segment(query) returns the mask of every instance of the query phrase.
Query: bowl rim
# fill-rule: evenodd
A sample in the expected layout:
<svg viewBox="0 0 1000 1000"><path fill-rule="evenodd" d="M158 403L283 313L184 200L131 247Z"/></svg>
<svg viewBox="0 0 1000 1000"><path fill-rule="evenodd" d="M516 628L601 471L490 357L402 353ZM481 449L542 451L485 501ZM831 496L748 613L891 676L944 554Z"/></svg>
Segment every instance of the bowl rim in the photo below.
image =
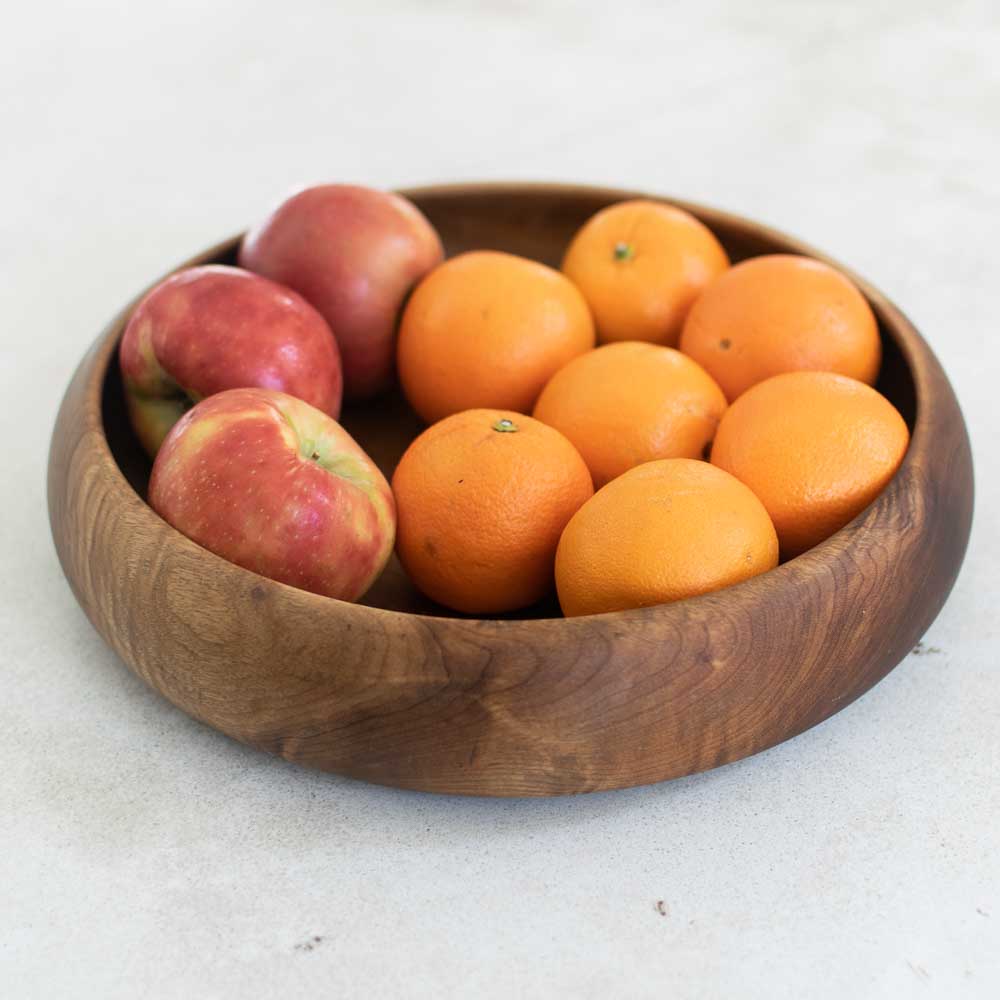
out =
<svg viewBox="0 0 1000 1000"><path fill-rule="evenodd" d="M791 577L788 567L823 561L840 548L856 526L874 517L890 491L914 466L925 464L923 452L933 411L928 406L930 348L915 327L894 303L862 276L798 238L735 213L683 199L641 191L587 185L526 181L486 181L423 185L398 189L393 192L413 200L512 193L523 195L581 197L618 201L639 198L673 205L687 211L714 230L716 224L751 230L763 239L786 246L781 252L811 257L836 268L856 284L875 313L881 333L891 338L900 351L914 386L914 418L907 450L899 467L879 495L850 522L816 546L762 574L715 591L672 602L619 611L572 617L554 616L538 618L518 617L515 611L508 617L426 614L351 602L305 591L250 571L195 543L163 519L130 485L111 450L103 420L102 399L106 381L128 318L140 300L155 285L177 271L210 263L237 248L246 231L240 232L205 249L161 275L125 305L104 328L92 348L97 367L87 393L87 414L105 457L114 470L119 486L136 499L155 523L166 527L176 540L223 564L229 570L318 601L327 609L349 607L355 615L370 615L374 619L402 617L448 625L458 622L489 622L500 628L549 625L577 628L580 623L631 617L655 618L664 608L717 601L719 597L761 586L762 579L772 586Z"/></svg>

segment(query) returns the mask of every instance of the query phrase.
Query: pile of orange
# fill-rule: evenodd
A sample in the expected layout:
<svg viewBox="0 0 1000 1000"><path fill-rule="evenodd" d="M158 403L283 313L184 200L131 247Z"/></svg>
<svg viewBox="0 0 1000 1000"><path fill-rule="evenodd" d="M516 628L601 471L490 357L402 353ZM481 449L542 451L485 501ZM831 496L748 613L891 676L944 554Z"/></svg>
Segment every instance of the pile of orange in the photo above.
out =
<svg viewBox="0 0 1000 1000"><path fill-rule="evenodd" d="M393 476L400 562L418 587L442 605L470 614L503 613L537 602L555 587L565 615L589 614L652 605L717 590L757 575L825 540L860 513L894 476L908 445L908 426L890 402L873 388L882 360L877 322L865 298L850 279L821 261L789 255L762 256L733 265L712 231L681 209L644 200L614 204L586 222L567 247L561 271L514 255L478 250L445 261L419 283L402 313L397 355L400 383L414 410L430 425L406 451Z"/></svg>

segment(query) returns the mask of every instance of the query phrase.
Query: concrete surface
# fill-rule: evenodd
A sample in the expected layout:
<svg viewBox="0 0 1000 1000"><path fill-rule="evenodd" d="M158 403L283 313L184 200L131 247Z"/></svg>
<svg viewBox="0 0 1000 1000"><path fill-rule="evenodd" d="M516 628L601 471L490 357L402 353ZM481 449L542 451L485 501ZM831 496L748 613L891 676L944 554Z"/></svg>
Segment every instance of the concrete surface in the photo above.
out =
<svg viewBox="0 0 1000 1000"><path fill-rule="evenodd" d="M8 11L0 45L0 295L2 299L0 577L0 993L6 998L494 997L861 998L1000 996L1000 702L996 586L1000 541L995 411L999 365L995 233L1000 211L1000 14L994 0L947 5L913 0L851 4L787 2L617 5L613 3L63 4L44 1ZM470 178L529 178L605 182L682 195L746 213L806 238L858 269L905 307L939 352L967 412L978 465L978 513L968 560L951 599L915 654L858 704L789 744L714 773L642 790L561 801L497 802L407 794L306 772L236 745L185 717L143 687L100 643L63 582L47 532L43 470L54 411L75 363L105 320L153 275L259 216L285 189L302 182L345 178L381 186Z"/></svg>

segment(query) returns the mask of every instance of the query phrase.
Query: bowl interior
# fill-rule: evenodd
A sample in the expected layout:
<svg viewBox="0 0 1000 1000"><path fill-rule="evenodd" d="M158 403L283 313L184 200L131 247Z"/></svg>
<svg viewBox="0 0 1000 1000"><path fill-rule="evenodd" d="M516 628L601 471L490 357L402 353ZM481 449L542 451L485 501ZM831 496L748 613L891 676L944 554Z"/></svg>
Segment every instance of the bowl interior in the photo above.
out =
<svg viewBox="0 0 1000 1000"><path fill-rule="evenodd" d="M570 238L588 217L606 205L630 195L626 192L535 186L521 188L480 186L407 192L440 233L448 257L475 248L497 249L525 256L558 267ZM372 402L346 406L340 421L377 463L389 478L404 449L424 426L395 388ZM105 375L103 398L103 421L111 453L126 478L141 497L146 496L151 463L132 432L125 408L116 354ZM734 262L764 253L802 253L811 251L798 242L745 220L679 202L711 227ZM879 322L883 348L883 364L877 388L894 403L912 430L917 411L914 381L901 349L877 302L871 301ZM462 617L425 598L415 589L393 556L384 573L360 603L410 613ZM559 616L559 609L554 597L504 618L543 618ZM210 260L214 262L235 264L235 242Z"/></svg>

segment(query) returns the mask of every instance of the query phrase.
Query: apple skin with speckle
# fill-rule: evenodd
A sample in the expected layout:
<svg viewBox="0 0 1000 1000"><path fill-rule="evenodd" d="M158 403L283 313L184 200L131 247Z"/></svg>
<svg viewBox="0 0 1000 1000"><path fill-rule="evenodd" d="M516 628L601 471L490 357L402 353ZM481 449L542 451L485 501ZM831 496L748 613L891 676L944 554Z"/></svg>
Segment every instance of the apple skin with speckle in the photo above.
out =
<svg viewBox="0 0 1000 1000"><path fill-rule="evenodd" d="M428 220L409 200L395 194L354 185L328 184L304 189L280 204L267 219L246 234L239 251L239 265L293 288L318 309L332 329L341 350L346 396L351 399L369 398L388 387L393 379L398 321L404 301L415 284L444 259L440 238Z"/></svg>
<svg viewBox="0 0 1000 1000"><path fill-rule="evenodd" d="M130 421L144 447L153 457L172 426L193 403L224 390L246 386L286 391L337 418L342 400L341 354L325 319L295 291L244 270L219 264L182 270L156 285L134 309L123 336L119 354Z"/></svg>
<svg viewBox="0 0 1000 1000"><path fill-rule="evenodd" d="M149 485L149 503L165 520L197 544L242 567L285 584L344 601L357 601L377 578L392 553L397 513L389 484L367 454L333 418L297 398L274 390L246 388L224 391L199 402L174 425L156 456Z"/></svg>

